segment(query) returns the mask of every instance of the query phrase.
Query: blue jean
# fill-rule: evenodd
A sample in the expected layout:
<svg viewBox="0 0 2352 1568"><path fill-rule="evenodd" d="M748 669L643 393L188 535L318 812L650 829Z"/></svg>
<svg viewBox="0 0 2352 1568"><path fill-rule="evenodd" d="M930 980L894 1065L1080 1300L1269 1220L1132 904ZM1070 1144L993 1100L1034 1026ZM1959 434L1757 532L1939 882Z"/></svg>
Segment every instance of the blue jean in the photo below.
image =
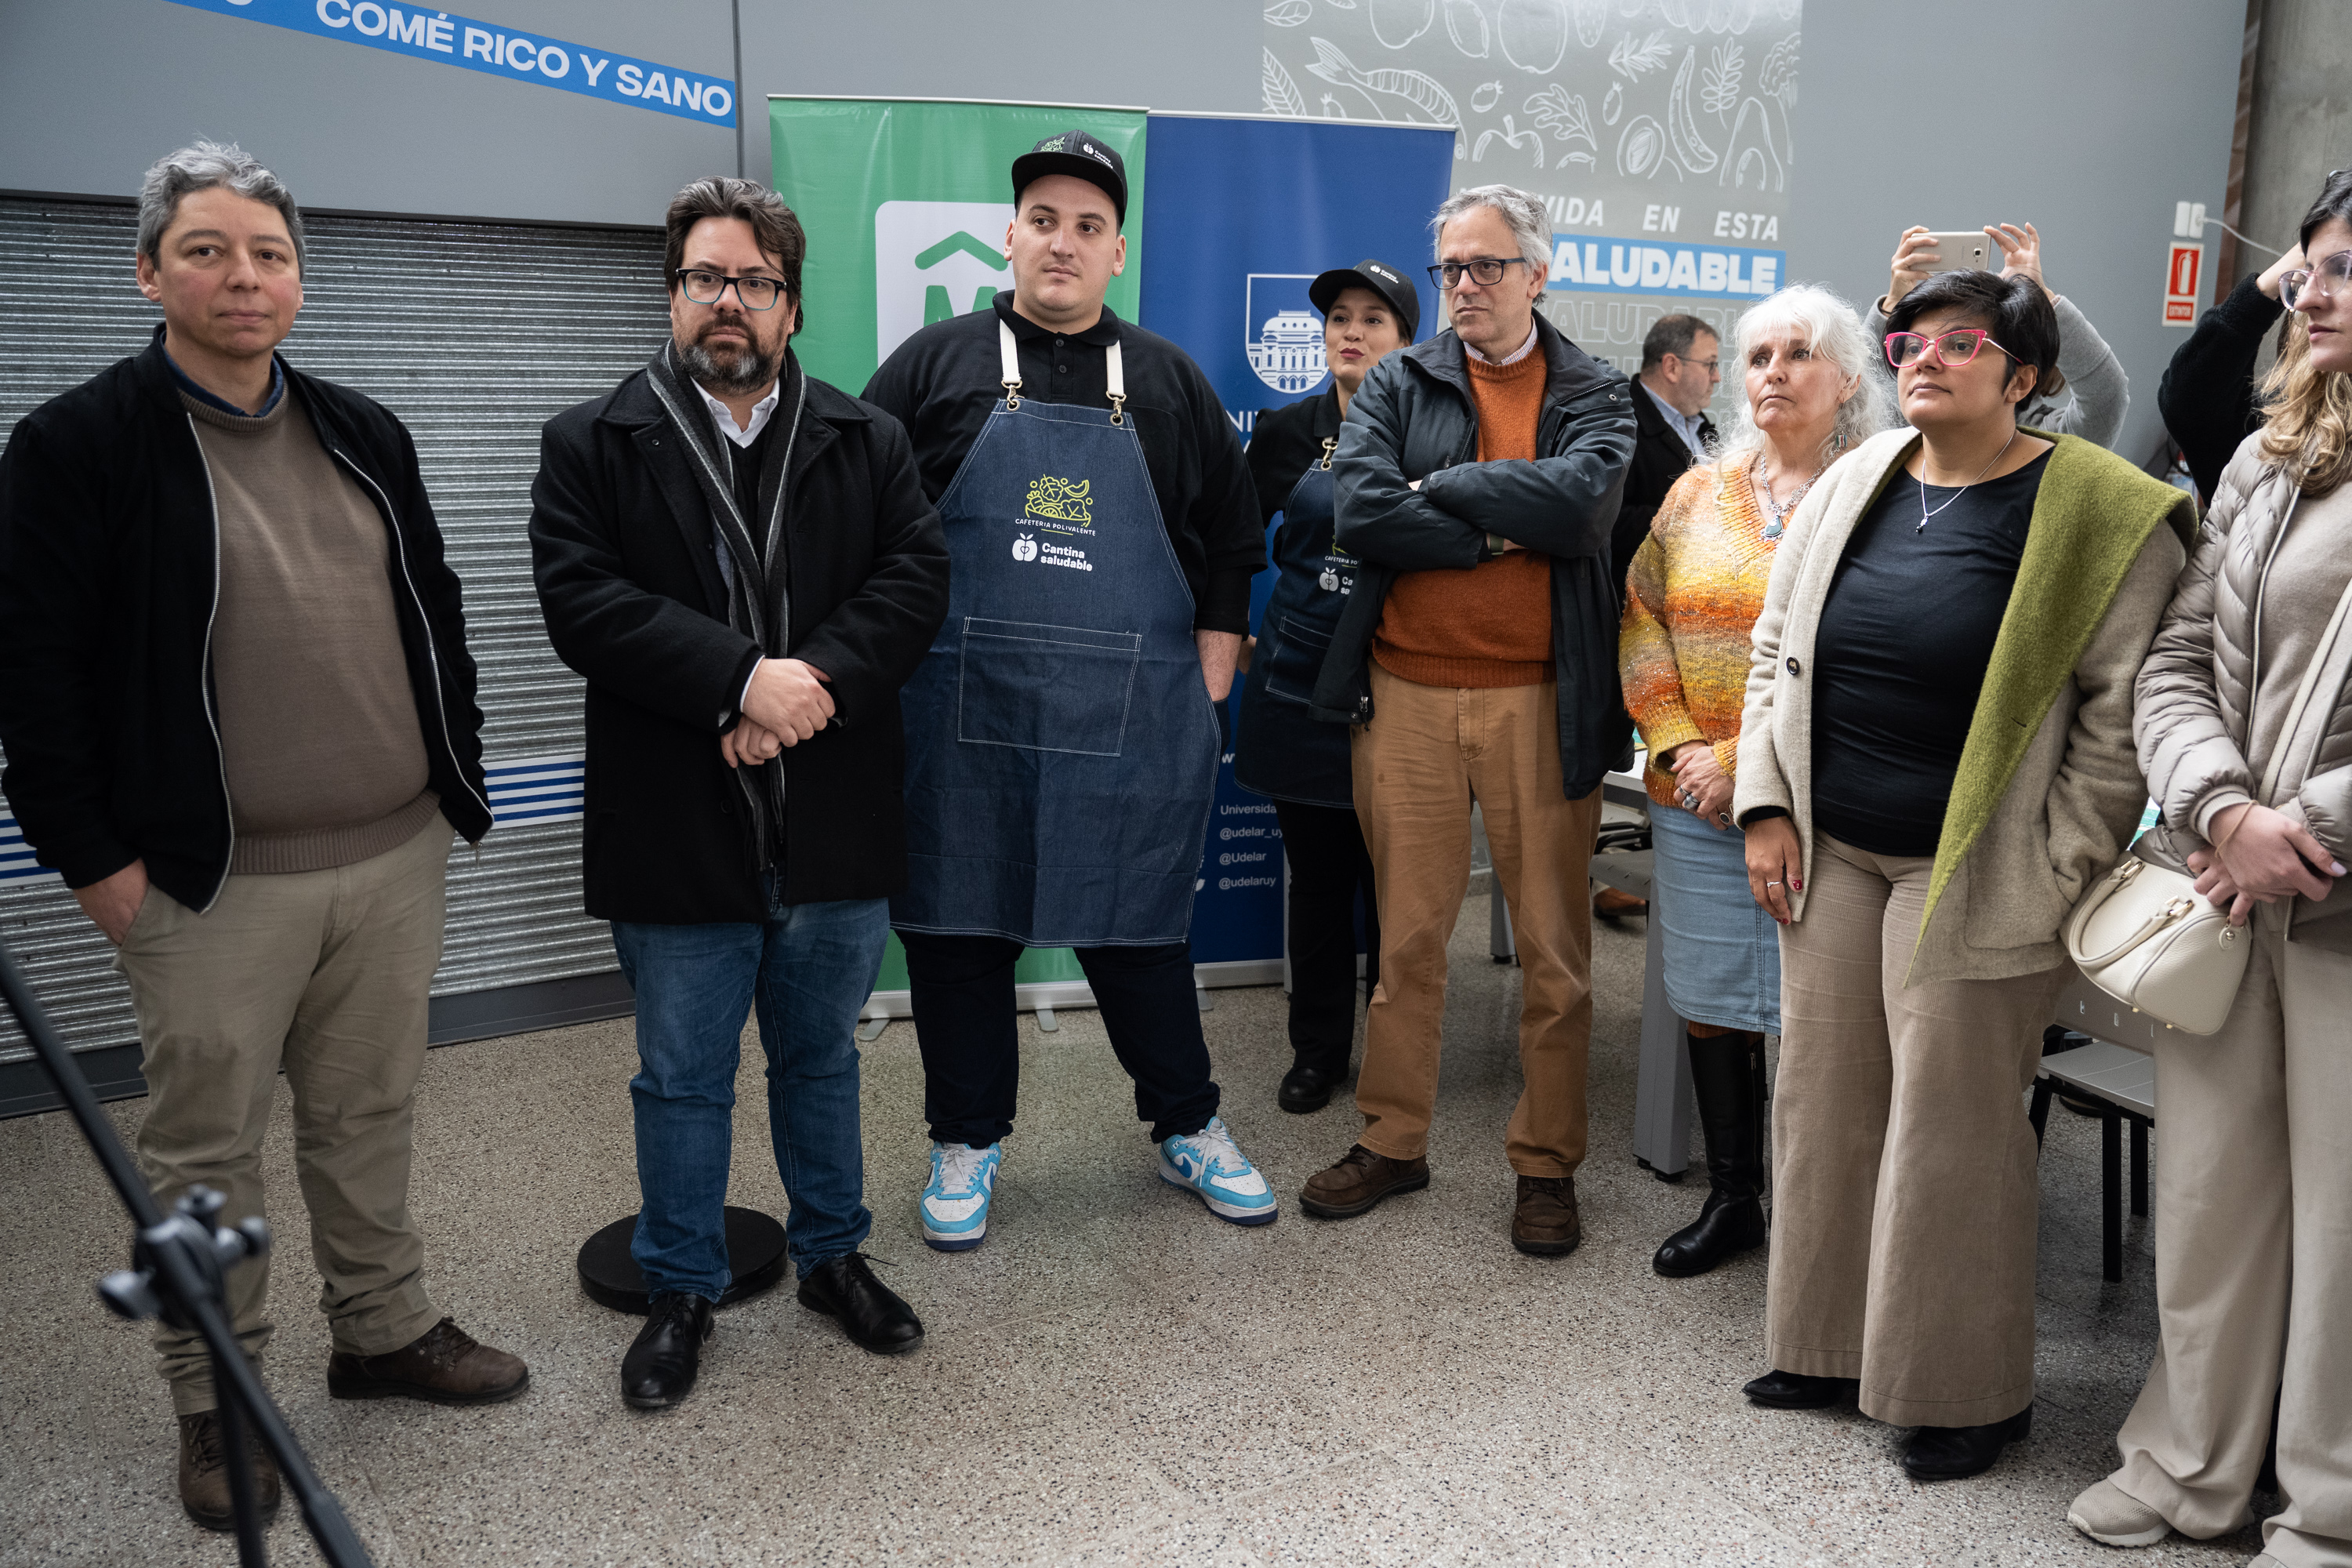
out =
<svg viewBox="0 0 2352 1568"><path fill-rule="evenodd" d="M771 1131L778 1169L791 1204L784 1235L798 1274L858 1249L872 1228L865 1205L856 1022L877 975L887 930L887 900L772 906L766 921L673 925L615 921L612 927L622 970L635 993L640 1072L631 1080L642 1206L631 1249L650 1293L689 1292L716 1301L730 1280L723 1225L742 1025L754 1005L766 1055Z"/></svg>

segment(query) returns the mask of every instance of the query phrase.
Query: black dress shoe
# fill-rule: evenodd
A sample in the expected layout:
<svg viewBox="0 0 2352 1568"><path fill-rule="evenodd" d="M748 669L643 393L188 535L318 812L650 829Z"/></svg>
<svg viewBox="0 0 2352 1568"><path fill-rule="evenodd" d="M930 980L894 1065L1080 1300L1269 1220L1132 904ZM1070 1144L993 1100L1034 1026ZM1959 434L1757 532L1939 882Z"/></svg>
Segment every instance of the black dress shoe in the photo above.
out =
<svg viewBox="0 0 2352 1568"><path fill-rule="evenodd" d="M1318 1066L1301 1064L1293 1067L1285 1076L1278 1091L1278 1104L1283 1110L1295 1113L1308 1113L1324 1108L1330 1100L1337 1087L1344 1077L1344 1069L1336 1073Z"/></svg>
<svg viewBox="0 0 2352 1568"><path fill-rule="evenodd" d="M687 1292L663 1292L653 1297L647 1321L623 1358L621 1376L624 1399L630 1406L640 1409L666 1409L679 1404L691 1393L698 1378L700 1349L713 1332L713 1307L709 1300Z"/></svg>
<svg viewBox="0 0 2352 1568"><path fill-rule="evenodd" d="M898 1353L911 1350L920 1343L924 1332L920 1321L908 1303L877 1279L865 1255L853 1253L818 1265L801 1279L797 1296L803 1305L835 1318L855 1342L877 1353Z"/></svg>
<svg viewBox="0 0 2352 1568"><path fill-rule="evenodd" d="M1903 1455L1903 1468L1915 1480L1932 1481L1963 1479L1982 1473L1994 1464L2008 1443L2023 1440L2030 1433L2032 1409L2032 1405L2006 1420L1976 1426L1950 1427L1923 1426L1917 1429Z"/></svg>
<svg viewBox="0 0 2352 1568"><path fill-rule="evenodd" d="M1854 1396L1858 1391L1858 1379L1817 1376L1774 1370L1746 1384L1741 1391L1753 1403L1765 1407L1791 1409L1825 1408Z"/></svg>

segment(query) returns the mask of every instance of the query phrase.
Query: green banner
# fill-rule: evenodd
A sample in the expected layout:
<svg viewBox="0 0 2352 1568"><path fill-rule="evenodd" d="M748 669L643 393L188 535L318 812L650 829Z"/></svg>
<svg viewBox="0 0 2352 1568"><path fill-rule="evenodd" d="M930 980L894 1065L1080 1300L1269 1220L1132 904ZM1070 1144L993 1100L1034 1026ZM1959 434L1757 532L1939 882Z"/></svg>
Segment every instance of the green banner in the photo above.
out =
<svg viewBox="0 0 2352 1568"><path fill-rule="evenodd" d="M1144 111L992 103L779 98L770 100L775 189L800 217L809 237L803 277L805 324L794 345L808 372L856 395L891 349L928 323L984 307L996 290L1013 286L1003 247L1013 209L1009 170L1013 160L1047 136L1079 125L1120 153L1129 186L1124 230L1129 241L1125 272L1110 285L1107 301L1125 321L1137 321L1145 173Z"/></svg>

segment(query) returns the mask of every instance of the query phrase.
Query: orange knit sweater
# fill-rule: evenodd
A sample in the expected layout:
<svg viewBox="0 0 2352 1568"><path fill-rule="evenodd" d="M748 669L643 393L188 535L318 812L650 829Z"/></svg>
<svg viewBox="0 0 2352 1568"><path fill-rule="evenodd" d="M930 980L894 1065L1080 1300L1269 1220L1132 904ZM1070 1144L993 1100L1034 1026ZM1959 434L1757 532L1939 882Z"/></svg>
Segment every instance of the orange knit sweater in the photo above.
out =
<svg viewBox="0 0 2352 1568"><path fill-rule="evenodd" d="M1554 677L1549 555L1516 549L1468 569L1402 573L1390 589L1372 646L1372 658L1393 675L1418 684L1454 688L1496 688L1538 684ZM1467 359L1478 423L1477 460L1533 459L1549 363L1539 349L1507 367Z"/></svg>
<svg viewBox="0 0 2352 1568"><path fill-rule="evenodd" d="M1710 743L1726 775L1734 775L1754 624L1762 607L1778 542L1763 538L1764 521L1743 461L1727 473L1713 465L1693 467L1670 489L1630 567L1619 648L1625 705L1639 727L1650 758L1644 779L1648 795L1661 805L1676 805L1675 776L1658 764L1660 754L1688 741Z"/></svg>

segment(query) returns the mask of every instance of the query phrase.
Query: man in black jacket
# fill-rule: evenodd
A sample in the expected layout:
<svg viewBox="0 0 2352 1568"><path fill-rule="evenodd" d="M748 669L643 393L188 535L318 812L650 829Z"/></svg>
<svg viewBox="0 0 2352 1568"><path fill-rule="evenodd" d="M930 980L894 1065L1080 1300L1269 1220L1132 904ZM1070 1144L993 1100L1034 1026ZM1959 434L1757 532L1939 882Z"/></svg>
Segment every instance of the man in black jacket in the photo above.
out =
<svg viewBox="0 0 2352 1568"><path fill-rule="evenodd" d="M331 1330L331 1394L486 1404L524 1392L525 1365L457 1330L424 1289L424 1247L406 1210L415 1091L425 1048L428 984L439 959L451 829L476 842L490 828L461 604L407 431L375 402L295 370L274 353L302 304L300 215L282 184L238 148L200 142L154 164L141 193L139 286L164 316L150 347L25 416L0 458L0 733L8 796L30 843L118 950L140 1028L150 1100L136 1140L143 1172L165 1205L200 1183L226 1195L223 1225L264 1213L259 1152L280 1067L293 1093L298 1166ZM181 1425L179 1493L191 1516L217 1530L232 1523L219 1417L204 1343L192 1331L163 1325L155 1340ZM227 1306L248 1355L268 1342L266 1255L230 1272ZM279 1480L257 1449L259 1499L274 1509Z"/></svg>
<svg viewBox="0 0 2352 1568"><path fill-rule="evenodd" d="M692 1390L714 1304L730 1282L723 1222L740 1034L755 1004L768 1058L772 1137L792 1209L785 1232L803 1304L838 1318L854 1341L877 1352L910 1350L923 1334L918 1317L868 1269L855 1023L877 976L887 930L887 897L906 878L898 695L946 611L948 557L903 429L890 416L808 376L788 347L802 310L803 228L778 196L750 181L712 177L686 186L667 214L672 341L610 395L562 414L547 425L530 525L538 591L556 653L587 679L586 911L612 921L622 968L636 993L641 1072L632 1080L643 1205L632 1247L654 1305L621 1367L624 1398L638 1409L674 1406Z"/></svg>
<svg viewBox="0 0 2352 1568"><path fill-rule="evenodd" d="M1525 973L1519 1051L1526 1085L1507 1132L1506 1154L1518 1179L1511 1241L1523 1253L1564 1255L1581 1239L1572 1174L1585 1153L1585 1076L1591 1016L1587 868L1600 817L1600 784L1631 736L1617 682L1618 597L1609 545L1636 429L1624 378L1564 340L1533 308L1547 282L1550 229L1540 200L1505 185L1460 192L1440 209L1437 278L1447 302L1452 330L1383 359L1353 398L1335 457L1338 542L1363 562L1314 694L1318 716L1351 723L1356 802L1373 862L1382 925L1382 985L1369 1007L1357 1101L1366 1124L1355 1147L1307 1184L1301 1205L1319 1217L1346 1218L1430 1180L1424 1152L1436 1094L1448 942L1465 896L1471 858L1470 804L1479 803Z"/></svg>

